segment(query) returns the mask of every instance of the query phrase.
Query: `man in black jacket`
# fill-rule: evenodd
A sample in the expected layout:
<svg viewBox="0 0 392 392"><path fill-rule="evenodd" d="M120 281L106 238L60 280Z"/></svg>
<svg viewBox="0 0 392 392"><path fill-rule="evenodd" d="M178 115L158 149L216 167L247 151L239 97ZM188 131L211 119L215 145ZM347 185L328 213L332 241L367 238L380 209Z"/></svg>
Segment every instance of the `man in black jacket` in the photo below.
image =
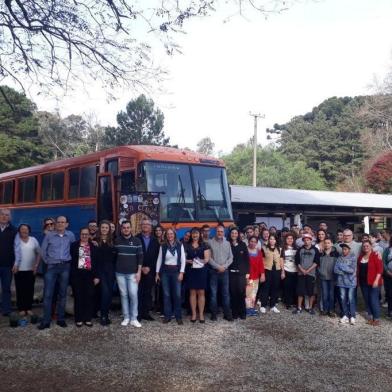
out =
<svg viewBox="0 0 392 392"><path fill-rule="evenodd" d="M2 304L2 312L3 316L9 316L11 309L11 293L12 271L15 259L14 246L15 237L17 232L16 228L11 225L11 211L8 209L0 209L0 275L2 294L1 292Z"/></svg>
<svg viewBox="0 0 392 392"><path fill-rule="evenodd" d="M139 290L138 294L139 298L139 319L153 321L154 319L149 313L152 307L152 292L155 282L155 275L156 265L160 247L158 240L152 235L152 222L148 219L143 219L141 223L141 233L136 236L141 240L143 250L144 258L143 260L141 280L139 284Z"/></svg>

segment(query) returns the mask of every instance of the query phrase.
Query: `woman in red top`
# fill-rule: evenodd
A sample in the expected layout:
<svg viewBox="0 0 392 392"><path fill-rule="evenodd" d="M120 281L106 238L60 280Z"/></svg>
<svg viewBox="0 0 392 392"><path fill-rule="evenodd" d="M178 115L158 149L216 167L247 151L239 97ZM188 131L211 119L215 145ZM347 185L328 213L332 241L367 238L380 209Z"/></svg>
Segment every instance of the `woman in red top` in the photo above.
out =
<svg viewBox="0 0 392 392"><path fill-rule="evenodd" d="M365 239L362 246L362 252L358 260L358 285L360 286L365 302L369 319L368 324L375 326L380 325L380 300L379 302L380 289L383 283L382 275L383 273L383 263L378 253L373 251L371 242Z"/></svg>
<svg viewBox="0 0 392 392"><path fill-rule="evenodd" d="M258 314L255 308L256 302L256 298L259 285L259 282L265 282L265 274L264 263L262 253L257 247L258 243L258 238L255 236L251 236L248 240L248 250L249 254L250 270L249 277L246 289L246 311L248 316L254 316Z"/></svg>

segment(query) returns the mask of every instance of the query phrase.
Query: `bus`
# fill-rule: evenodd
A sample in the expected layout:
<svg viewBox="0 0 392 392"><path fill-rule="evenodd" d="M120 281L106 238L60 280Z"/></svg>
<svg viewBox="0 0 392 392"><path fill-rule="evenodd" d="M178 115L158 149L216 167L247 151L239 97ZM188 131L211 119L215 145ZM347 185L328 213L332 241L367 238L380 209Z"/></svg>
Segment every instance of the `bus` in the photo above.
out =
<svg viewBox="0 0 392 392"><path fill-rule="evenodd" d="M65 215L70 221L70 230L76 233L92 219L100 220L107 219L117 224L119 220L120 195L138 192L158 193L160 200L160 224L164 227L175 226L179 237L192 227L200 227L205 224L214 225L218 222L228 225L233 222L233 217L226 174L223 161L191 151L159 146L129 145L109 149L85 155L0 174L0 208L9 208L12 212L12 221L15 226L25 222L31 226L33 235L42 238L42 223L45 218Z"/></svg>

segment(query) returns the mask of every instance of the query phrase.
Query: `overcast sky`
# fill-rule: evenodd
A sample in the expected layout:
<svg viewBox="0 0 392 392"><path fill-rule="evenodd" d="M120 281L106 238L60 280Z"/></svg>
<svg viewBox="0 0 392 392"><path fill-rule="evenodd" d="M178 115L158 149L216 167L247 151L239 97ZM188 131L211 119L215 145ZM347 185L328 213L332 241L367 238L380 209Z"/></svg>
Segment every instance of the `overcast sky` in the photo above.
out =
<svg viewBox="0 0 392 392"><path fill-rule="evenodd" d="M259 122L259 138L263 141L264 129L276 123L286 122L295 115L304 114L328 97L367 94L374 75L382 76L392 64L392 36L391 32L392 0L335 0L297 2L285 13L271 16L266 20L256 13L249 13L246 18L237 16L224 23L227 12L220 11L212 17L193 20L186 25L187 34L177 36L183 52L172 57L162 56L162 50L155 52L156 57L170 72L168 79L163 86L165 93L156 91L151 96L165 114L165 133L171 138L171 142L183 147L196 148L197 141L208 135L215 142L217 151L228 152L237 144L248 140L253 134L253 119L248 115L250 111L263 113L267 117ZM37 103L40 110L52 110L59 107L62 115L95 112L101 124L114 124L116 115L137 92L117 92L119 99L108 104L105 93L99 89L92 88L88 97L80 92L59 102L43 98L32 97Z"/></svg>

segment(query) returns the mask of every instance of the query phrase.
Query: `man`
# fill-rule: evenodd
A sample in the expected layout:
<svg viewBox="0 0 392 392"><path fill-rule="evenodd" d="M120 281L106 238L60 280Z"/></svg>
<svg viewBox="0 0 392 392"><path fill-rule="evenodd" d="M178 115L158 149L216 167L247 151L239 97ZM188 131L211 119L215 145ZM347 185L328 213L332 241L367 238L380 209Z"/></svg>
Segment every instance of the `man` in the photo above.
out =
<svg viewBox="0 0 392 392"><path fill-rule="evenodd" d="M246 238L244 240L245 243L248 247L248 242L251 237L255 236L255 234L254 227L250 225L248 226L246 226L245 231ZM257 247L258 250L261 250L262 244L260 240L258 240ZM256 237L258 237L257 235Z"/></svg>
<svg viewBox="0 0 392 392"><path fill-rule="evenodd" d="M260 224L259 222L259 229L260 233L261 233L263 229L268 229L268 227L266 223L265 222L261 222Z"/></svg>
<svg viewBox="0 0 392 392"><path fill-rule="evenodd" d="M122 326L126 326L129 324L137 328L142 327L138 320L138 287L141 277L141 270L143 262L143 250L141 240L133 236L131 230L131 222L127 221L123 221L121 225L121 235L115 240L115 246L117 253L116 268L115 266L116 277L120 293L123 317Z"/></svg>
<svg viewBox="0 0 392 392"><path fill-rule="evenodd" d="M202 239L205 243L208 243L210 239L210 229L209 225L205 224L206 225L203 225L201 229Z"/></svg>
<svg viewBox="0 0 392 392"><path fill-rule="evenodd" d="M97 221L95 220L90 220L88 223L88 228L91 240L95 240L97 234L98 228Z"/></svg>
<svg viewBox="0 0 392 392"><path fill-rule="evenodd" d="M268 229L266 228L262 230L261 235L261 239L260 241L261 245L266 245L268 241L268 239L270 234Z"/></svg>
<svg viewBox="0 0 392 392"><path fill-rule="evenodd" d="M327 222L323 221L322 221L320 222L319 223L319 230L324 230L327 234L328 232L328 227Z"/></svg>
<svg viewBox="0 0 392 392"><path fill-rule="evenodd" d="M216 236L208 242L211 249L211 258L209 262L211 267L210 272L210 300L211 320L216 322L218 308L217 301L217 297L219 286L221 291L224 317L227 321L233 321L230 305L229 288L229 278L228 267L233 263L233 257L230 243L225 238L225 229L223 225L218 225L216 229Z"/></svg>
<svg viewBox="0 0 392 392"><path fill-rule="evenodd" d="M316 314L313 308L315 297L314 293L315 285L316 268L319 264L320 256L318 249L312 245L312 235L306 232L303 236L304 245L296 252L295 260L298 270L297 290L298 296L298 304L297 309L293 311L293 314L300 314L302 311L302 306L305 295L309 297L309 313L312 315Z"/></svg>
<svg viewBox="0 0 392 392"><path fill-rule="evenodd" d="M382 238L379 242L378 245L382 247L384 250L388 248L389 246L391 235L390 230L386 229L385 229L380 232Z"/></svg>
<svg viewBox="0 0 392 392"><path fill-rule="evenodd" d="M71 262L70 247L71 243L75 241L75 237L73 233L67 230L69 223L65 216L58 216L56 219L55 230L47 233L43 241L41 248L42 257L47 266L47 270L44 276L44 311L43 320L37 328L41 330L50 327L51 319L52 304L56 283L58 281L57 324L61 327L67 327L65 320L65 310L70 271L70 260Z"/></svg>
<svg viewBox="0 0 392 392"><path fill-rule="evenodd" d="M339 229L338 229L336 233L336 242L335 242L334 246L337 250L339 248L341 243L343 243L343 230Z"/></svg>
<svg viewBox="0 0 392 392"><path fill-rule="evenodd" d="M1 284L2 312L3 316L8 316L11 312L11 291L12 273L12 269L15 259L14 246L14 242L17 231L15 227L10 223L11 219L11 211L8 209L0 209L0 278Z"/></svg>
<svg viewBox="0 0 392 392"><path fill-rule="evenodd" d="M349 249L350 249L350 253L354 254L357 260L362 250L362 243L357 242L353 240L353 232L349 229L345 229L343 232L343 243L339 245L341 246L336 247L337 251L341 254L342 254L342 249L341 245L344 244L348 245Z"/></svg>
<svg viewBox="0 0 392 392"><path fill-rule="evenodd" d="M142 319L150 321L154 321L154 318L149 314L152 307L152 293L155 283L155 269L160 247L158 240L152 235L152 223L150 219L143 219L141 223L141 233L136 236L141 240L143 255L143 262L141 270L141 279L139 284L138 297L139 303L138 305L139 321Z"/></svg>

